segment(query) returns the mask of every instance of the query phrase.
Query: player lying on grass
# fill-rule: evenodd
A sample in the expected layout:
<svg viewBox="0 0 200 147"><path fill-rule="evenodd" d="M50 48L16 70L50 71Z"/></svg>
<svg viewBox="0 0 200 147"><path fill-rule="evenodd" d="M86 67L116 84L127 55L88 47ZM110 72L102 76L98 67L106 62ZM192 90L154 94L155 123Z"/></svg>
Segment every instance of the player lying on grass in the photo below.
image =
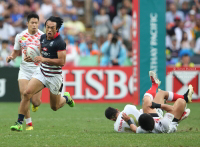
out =
<svg viewBox="0 0 200 147"><path fill-rule="evenodd" d="M177 122L173 122L169 119L165 119L170 116L172 120L174 113L176 117L180 119L178 120L182 120L188 116L190 111L184 111L186 103L187 100L191 101L191 97L193 90L190 86L188 91L183 95L179 95L179 96L183 98L185 97L185 101L182 99L178 100L173 106L165 105L162 107L167 107L166 111L170 112L166 114L164 118L160 114L159 112L158 114L155 108L152 115L148 114L138 111L136 107L132 105L127 105L122 112L116 109L110 107L106 109L105 114L107 118L111 120L116 121L114 125L114 130L118 132L124 132L132 130L133 132L138 133L146 133L150 132L155 133L171 133L175 131L178 124ZM160 91L155 99L162 99L164 104L164 99L168 92L164 91ZM159 128L160 123L162 123L164 122L163 126ZM152 105L152 100L149 106L150 110ZM183 115L183 117L182 118L177 115ZM145 96L147 97L148 94L146 92ZM155 114L154 120L152 116L153 115L154 116ZM173 93L172 94L176 95L178 94ZM151 86L150 90L153 88ZM164 129L162 130L160 132L160 129ZM124 119L125 120L127 121L125 123ZM169 131L169 127L170 125L170 129ZM151 85L154 85L154 81L153 84ZM178 112L173 112L176 111Z"/></svg>
<svg viewBox="0 0 200 147"><path fill-rule="evenodd" d="M156 92L156 88L157 89L161 82L157 79L156 74L150 70L149 75L150 77L152 82L152 86L145 94L143 100L142 108L144 114L148 114L151 116L151 120L153 119L155 123L153 130L149 128L147 128L147 122L143 121L140 121L140 127L137 128L138 133L146 133L150 132L155 133L171 133L176 132L178 124L180 123L180 121L188 117L190 113L190 109L185 109L186 107L186 102L190 103L192 100L193 89L192 85L189 85L188 91L183 95L181 95L174 93L160 90L157 94ZM154 108L162 109L166 111L168 111L167 112L164 117L158 113L158 111ZM164 100L172 101L176 101L175 102L173 106L165 104L164 105ZM130 118L125 114L122 114L122 116L126 122ZM150 117L149 120L150 122Z"/></svg>
<svg viewBox="0 0 200 147"><path fill-rule="evenodd" d="M42 90L42 89L46 87L49 89L50 93L50 105L51 109L55 111L62 107L67 103L70 107L74 107L75 104L69 93L67 92L64 93L64 96L61 96L61 94L63 83L62 70L62 66L64 66L66 57L66 44L59 34L59 30L63 22L62 18L58 17L51 16L45 23L46 30L46 34L43 34L40 39L41 47L41 52L42 56L38 56L34 58L34 62L37 63L41 63L39 68L37 68L27 86L23 94L23 98L20 104L20 109L17 122L15 124L9 128L14 131L22 131L22 125L24 118L24 116L28 110L28 108L30 104L30 98L35 94Z"/></svg>

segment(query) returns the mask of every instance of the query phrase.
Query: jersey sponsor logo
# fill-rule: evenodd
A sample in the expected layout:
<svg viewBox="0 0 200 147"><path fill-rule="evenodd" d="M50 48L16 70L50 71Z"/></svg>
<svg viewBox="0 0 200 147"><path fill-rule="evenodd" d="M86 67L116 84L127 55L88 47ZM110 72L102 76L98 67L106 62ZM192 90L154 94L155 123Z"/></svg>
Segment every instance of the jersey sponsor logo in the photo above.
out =
<svg viewBox="0 0 200 147"><path fill-rule="evenodd" d="M25 40L27 39L23 36L22 35L21 40Z"/></svg>
<svg viewBox="0 0 200 147"><path fill-rule="evenodd" d="M43 48L42 49L42 50L47 51L49 50L45 47Z"/></svg>
<svg viewBox="0 0 200 147"><path fill-rule="evenodd" d="M48 53L44 51L42 51L42 55L48 57L46 56L50 56L50 53Z"/></svg>
<svg viewBox="0 0 200 147"><path fill-rule="evenodd" d="M54 42L53 40L50 44L50 46L52 46Z"/></svg>
<svg viewBox="0 0 200 147"><path fill-rule="evenodd" d="M123 119L120 120L120 124L118 130L119 131L121 131L123 122Z"/></svg>

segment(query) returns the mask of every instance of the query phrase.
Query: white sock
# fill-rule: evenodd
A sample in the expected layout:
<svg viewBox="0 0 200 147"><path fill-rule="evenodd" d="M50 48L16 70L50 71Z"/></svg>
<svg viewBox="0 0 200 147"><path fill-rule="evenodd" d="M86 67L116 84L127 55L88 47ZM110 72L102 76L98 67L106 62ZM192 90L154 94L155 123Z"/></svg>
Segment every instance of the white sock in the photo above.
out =
<svg viewBox="0 0 200 147"><path fill-rule="evenodd" d="M168 91L169 95L167 100L169 101L173 101L173 95L174 97L173 92Z"/></svg>
<svg viewBox="0 0 200 147"><path fill-rule="evenodd" d="M149 93L145 93L144 96L149 96L152 101L153 101L153 96Z"/></svg>
<svg viewBox="0 0 200 147"><path fill-rule="evenodd" d="M31 116L30 118L24 119L26 120L26 124L28 124L32 122Z"/></svg>

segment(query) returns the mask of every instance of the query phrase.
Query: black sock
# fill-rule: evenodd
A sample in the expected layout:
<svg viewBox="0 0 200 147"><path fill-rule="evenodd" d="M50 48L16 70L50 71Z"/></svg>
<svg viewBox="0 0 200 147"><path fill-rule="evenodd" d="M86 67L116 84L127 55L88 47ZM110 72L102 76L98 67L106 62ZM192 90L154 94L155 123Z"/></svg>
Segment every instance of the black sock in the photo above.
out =
<svg viewBox="0 0 200 147"><path fill-rule="evenodd" d="M178 122L179 120L180 119L174 118L172 122Z"/></svg>
<svg viewBox="0 0 200 147"><path fill-rule="evenodd" d="M188 103L188 94L189 90L182 96L184 96L184 100Z"/></svg>
<svg viewBox="0 0 200 147"><path fill-rule="evenodd" d="M66 103L68 103L68 97L66 96L62 96L66 99Z"/></svg>
<svg viewBox="0 0 200 147"><path fill-rule="evenodd" d="M24 115L22 114L18 114L18 121L16 122L20 122L18 123L22 124L24 119Z"/></svg>

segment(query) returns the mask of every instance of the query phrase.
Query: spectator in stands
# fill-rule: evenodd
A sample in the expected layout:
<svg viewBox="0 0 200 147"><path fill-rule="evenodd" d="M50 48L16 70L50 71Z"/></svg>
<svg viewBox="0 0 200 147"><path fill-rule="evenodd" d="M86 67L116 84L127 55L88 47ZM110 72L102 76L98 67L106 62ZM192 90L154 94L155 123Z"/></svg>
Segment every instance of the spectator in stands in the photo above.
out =
<svg viewBox="0 0 200 147"><path fill-rule="evenodd" d="M181 47L182 49L186 48L191 49L190 42L188 39L188 36L186 32L183 32L182 40L181 43Z"/></svg>
<svg viewBox="0 0 200 147"><path fill-rule="evenodd" d="M181 50L179 56L181 60L180 62L176 63L176 67L194 67L195 66L194 63L190 62L190 58L191 54L190 50L188 50L184 49L186 50Z"/></svg>
<svg viewBox="0 0 200 147"><path fill-rule="evenodd" d="M64 40L65 39L67 38L69 42L68 44L75 44L75 37L69 34L68 33L68 29L65 25L60 31L61 32L61 36Z"/></svg>
<svg viewBox="0 0 200 147"><path fill-rule="evenodd" d="M114 35L113 36L109 34L109 37L107 41L102 45L100 54L98 55L100 56L104 56L101 58L100 65L103 66L108 66L110 65L115 66L119 66L117 65L123 66L126 59L126 49L125 47L119 39L118 41L118 37L120 36Z"/></svg>
<svg viewBox="0 0 200 147"><path fill-rule="evenodd" d="M46 19L52 15L53 10L52 1L50 0L43 0L43 3L41 5L40 10L44 17Z"/></svg>
<svg viewBox="0 0 200 147"><path fill-rule="evenodd" d="M81 31L82 33L85 32L86 29L84 24L80 21L77 20L77 16L75 15L73 16L72 17L72 21L68 21L64 23L64 27L65 27L68 29L68 33L71 35L75 36L79 34Z"/></svg>
<svg viewBox="0 0 200 147"><path fill-rule="evenodd" d="M166 12L166 22L167 24L170 23L174 22L175 18L174 20L175 16L179 16L181 21L182 21L186 20L184 18L184 13L181 11L177 11L176 9L176 5L173 3L171 3L169 7L170 11Z"/></svg>
<svg viewBox="0 0 200 147"><path fill-rule="evenodd" d="M171 43L166 49L166 54L167 62L167 66L168 64L172 64L172 65L177 63L178 61L179 51L180 53L181 48L177 45L177 41L176 36L172 36L171 39Z"/></svg>
<svg viewBox="0 0 200 147"><path fill-rule="evenodd" d="M92 0L93 10L93 15L96 16L99 12L100 9L102 5L102 0Z"/></svg>
<svg viewBox="0 0 200 147"><path fill-rule="evenodd" d="M195 18L196 12L194 10L190 10L189 15L189 20L186 21L184 25L185 30L186 29L191 30L195 27L196 23Z"/></svg>
<svg viewBox="0 0 200 147"><path fill-rule="evenodd" d="M195 54L200 55L200 38L198 38L196 42L196 45L194 51Z"/></svg>
<svg viewBox="0 0 200 147"><path fill-rule="evenodd" d="M106 13L105 8L101 7L100 10L100 15L95 16L95 24L96 28L95 29L95 34L96 38L98 41L98 46L100 47L105 40L108 34L112 29L112 27L109 16Z"/></svg>
<svg viewBox="0 0 200 147"><path fill-rule="evenodd" d="M127 9L127 13L128 15L132 15L132 5L131 0L123 0L122 2L117 4L117 10L121 10L119 9L123 6Z"/></svg>
<svg viewBox="0 0 200 147"><path fill-rule="evenodd" d="M15 29L9 24L4 22L4 19L1 15L0 17L0 40L12 40L12 38L16 33Z"/></svg>
<svg viewBox="0 0 200 147"><path fill-rule="evenodd" d="M37 3L34 3L34 11L38 14L39 18L39 29L42 30L43 30L46 19L44 17L44 13L43 15L42 11L40 7L40 3L39 2L35 2Z"/></svg>
<svg viewBox="0 0 200 147"><path fill-rule="evenodd" d="M73 16L77 14L77 10L73 5L71 0L60 0L61 6L61 7L60 11L63 16L65 20L68 20Z"/></svg>
<svg viewBox="0 0 200 147"><path fill-rule="evenodd" d="M184 1L181 6L181 10L183 13L185 18L187 14L188 14L189 10L188 6L189 7L188 3L189 4L187 1Z"/></svg>
<svg viewBox="0 0 200 147"><path fill-rule="evenodd" d="M6 66L10 66L14 65L14 62L13 61L9 63L6 62L6 57L10 55L11 53L9 46L8 42L9 44L9 41L8 40L4 40L3 39L2 44L0 48L0 67Z"/></svg>
<svg viewBox="0 0 200 147"><path fill-rule="evenodd" d="M191 33L192 31L192 35L193 39L197 40L200 36L200 15L197 15L196 22L196 26L192 29Z"/></svg>
<svg viewBox="0 0 200 147"><path fill-rule="evenodd" d="M114 6L112 5L113 1L114 0L103 0L102 7L104 7L106 11L106 14L108 14L110 18L111 22L116 14L115 13L115 11L116 11Z"/></svg>
<svg viewBox="0 0 200 147"><path fill-rule="evenodd" d="M22 13L20 12L20 8L19 4L15 4L12 9L11 16L10 14L11 19L11 23L13 27L14 27L17 32L21 32L22 30L22 26L24 17Z"/></svg>
<svg viewBox="0 0 200 147"><path fill-rule="evenodd" d="M89 35L88 34L86 38L84 34L84 37L81 37L81 40L79 46L80 50L80 54L81 56L85 56L96 55L98 52L98 47L96 43L92 40L91 41L91 36Z"/></svg>
<svg viewBox="0 0 200 147"><path fill-rule="evenodd" d="M131 35L132 21L131 16L127 15L126 12L127 14L127 10L123 5L120 9L120 13L113 19L113 27L116 32L122 37L123 41L123 42L128 50L131 50Z"/></svg>
<svg viewBox="0 0 200 147"><path fill-rule="evenodd" d="M78 66L79 64L79 48L78 48L74 45L69 43L71 42L68 40L68 38L63 39L65 40L66 44L66 52L67 50L66 57L66 62L65 66Z"/></svg>

